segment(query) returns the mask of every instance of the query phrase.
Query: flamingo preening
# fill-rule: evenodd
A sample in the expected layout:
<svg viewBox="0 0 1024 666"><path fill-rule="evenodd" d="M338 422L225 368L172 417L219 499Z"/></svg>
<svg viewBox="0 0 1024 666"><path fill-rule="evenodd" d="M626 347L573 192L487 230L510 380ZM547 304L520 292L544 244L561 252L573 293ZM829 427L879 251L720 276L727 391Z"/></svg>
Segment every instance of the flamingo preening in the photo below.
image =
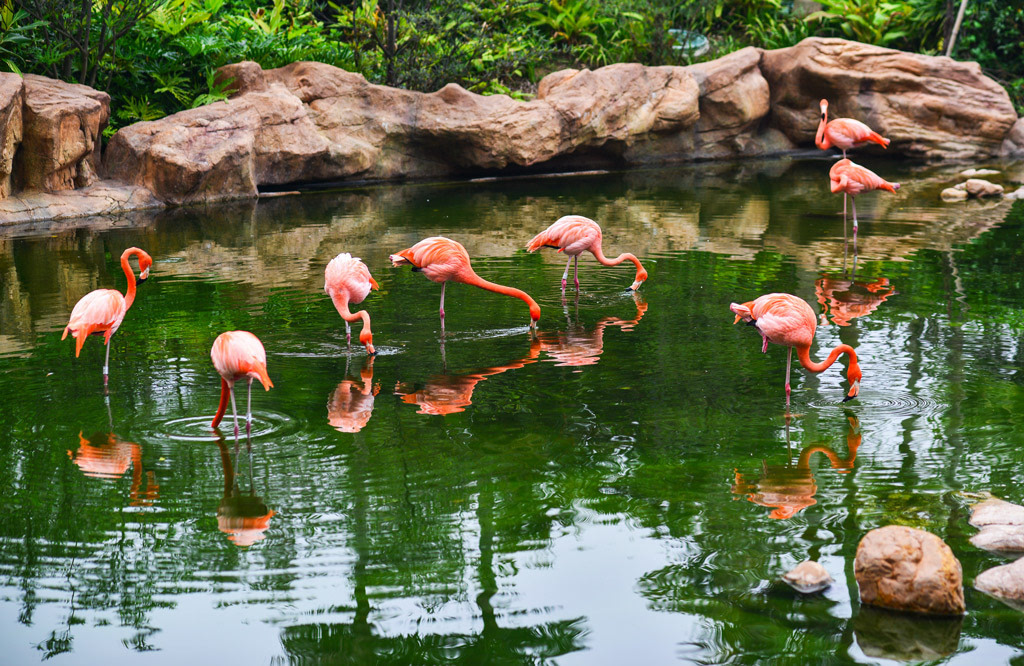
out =
<svg viewBox="0 0 1024 666"><path fill-rule="evenodd" d="M883 137L862 122L854 119L840 118L828 121L828 101L823 98L820 102L821 116L814 143L821 149L826 150L834 146L842 150L843 158L846 158L846 151L854 147L868 142L872 142L887 148L890 143L890 139Z"/></svg>
<svg viewBox="0 0 1024 666"><path fill-rule="evenodd" d="M735 315L734 324L742 320L756 328L763 338L762 352L766 354L768 341L789 347L787 361L786 384L786 404L789 405L791 392L790 379L792 352L795 346L801 366L812 372L822 372L831 366L841 354L846 353L850 359L847 375L851 387L845 401L857 397L862 376L855 350L848 345L840 344L832 350L825 361L818 363L812 361L809 354L816 327L816 317L810 306L803 300L793 295L782 293L772 293L743 304L731 303L730 308Z"/></svg>
<svg viewBox="0 0 1024 666"><path fill-rule="evenodd" d="M562 217L534 237L527 245L527 250L533 252L543 247L552 247L569 257L561 282L562 290L566 289L569 265L573 263L575 288L579 291L578 268L578 257L585 251L590 251L600 264L607 266L615 266L627 260L632 262L636 267L636 277L629 290L637 290L649 276L637 257L629 253L624 253L611 260L605 257L601 248L602 234L600 227L595 221L580 215L568 215Z"/></svg>
<svg viewBox="0 0 1024 666"><path fill-rule="evenodd" d="M248 397L246 421L246 431L251 433L251 388L253 379L258 379L267 391L273 386L266 369L266 355L263 345L255 335L246 331L231 331L220 334L214 342L211 351L211 358L214 366L222 379L221 384L222 388L218 410L211 424L212 428L217 428L225 413L229 396L233 412L235 437L239 434L236 405L233 388L235 382L243 378L248 378Z"/></svg>
<svg viewBox="0 0 1024 666"><path fill-rule="evenodd" d="M378 283L372 278L366 265L358 258L353 257L348 253L340 253L327 265L325 272L325 289L345 323L347 343L351 340L351 322L362 319L363 327L359 337L360 344L364 344L368 355L376 354L373 346L369 313L364 310L353 313L349 312L349 304L360 304L372 289L379 289Z"/></svg>
<svg viewBox="0 0 1024 666"><path fill-rule="evenodd" d="M466 250L459 242L443 237L430 237L420 241L413 246L394 254L389 257L395 267L407 264L413 265L413 272L422 272L429 280L442 284L440 307L442 334L444 330L444 296L447 282L452 281L476 286L486 290L521 299L530 307L530 328L534 329L540 317L540 307L529 295L518 289L489 282L478 276L471 267L470 258Z"/></svg>
<svg viewBox="0 0 1024 666"><path fill-rule="evenodd" d="M845 203L845 194L849 194L853 213L853 235L855 251L858 228L855 201L855 195L874 190L880 189L895 193L900 187L900 183L890 183L868 169L845 158L836 162L829 171L831 193L844 192L844 237L846 216Z"/></svg>
<svg viewBox="0 0 1024 666"><path fill-rule="evenodd" d="M104 340L107 349L103 370L104 385L108 383L110 347L110 338L119 328L136 295L136 286L147 280L152 262L150 255L138 247L130 247L121 254L120 262L127 279L127 292L123 295L114 289L98 289L87 294L78 301L73 309L68 323L63 331L62 340L70 333L76 341L75 354L77 358L87 337L91 334L105 333ZM137 281L129 263L129 258L134 255L138 260L140 275Z"/></svg>

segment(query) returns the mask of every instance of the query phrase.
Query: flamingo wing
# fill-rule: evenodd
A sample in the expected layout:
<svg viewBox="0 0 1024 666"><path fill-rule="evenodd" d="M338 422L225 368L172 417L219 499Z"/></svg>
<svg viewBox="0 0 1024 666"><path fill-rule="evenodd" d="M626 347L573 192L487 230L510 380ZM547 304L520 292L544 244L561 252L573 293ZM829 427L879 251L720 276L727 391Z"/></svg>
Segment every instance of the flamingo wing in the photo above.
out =
<svg viewBox="0 0 1024 666"><path fill-rule="evenodd" d="M76 340L76 357L78 356L86 338L93 333L106 331L108 340L121 324L125 315L126 307L124 296L116 290L100 289L88 293L75 305L62 336L62 341L70 332Z"/></svg>
<svg viewBox="0 0 1024 666"><path fill-rule="evenodd" d="M458 242L441 236L427 238L420 241L413 246L390 257L394 266L409 264L413 265L415 270L421 271L430 280L436 282L443 282L454 279L470 266L470 258L465 248Z"/></svg>
<svg viewBox="0 0 1024 666"><path fill-rule="evenodd" d="M325 271L325 290L333 299L334 293L347 292L349 303L358 304L364 300L372 288L379 288L371 276L368 267L358 258L353 257L348 253L341 253L330 261Z"/></svg>
<svg viewBox="0 0 1024 666"><path fill-rule="evenodd" d="M590 248L596 242L601 242L601 233L600 226L594 221L583 216L575 215L568 215L559 219L532 239L527 246L528 251L534 251L544 246L556 247L569 256L575 256Z"/></svg>

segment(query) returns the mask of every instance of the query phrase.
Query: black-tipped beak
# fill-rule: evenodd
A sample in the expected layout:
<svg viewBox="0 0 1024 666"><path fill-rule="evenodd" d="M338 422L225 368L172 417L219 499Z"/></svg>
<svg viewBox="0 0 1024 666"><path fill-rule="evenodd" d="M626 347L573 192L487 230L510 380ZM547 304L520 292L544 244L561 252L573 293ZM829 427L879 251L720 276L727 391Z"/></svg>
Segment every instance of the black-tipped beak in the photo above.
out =
<svg viewBox="0 0 1024 666"><path fill-rule="evenodd" d="M138 278L136 284L139 285L140 285L144 283L148 280L148 276L147 278Z"/></svg>
<svg viewBox="0 0 1024 666"><path fill-rule="evenodd" d="M847 395L843 400L842 402L845 403L856 398L858 396L851 396Z"/></svg>

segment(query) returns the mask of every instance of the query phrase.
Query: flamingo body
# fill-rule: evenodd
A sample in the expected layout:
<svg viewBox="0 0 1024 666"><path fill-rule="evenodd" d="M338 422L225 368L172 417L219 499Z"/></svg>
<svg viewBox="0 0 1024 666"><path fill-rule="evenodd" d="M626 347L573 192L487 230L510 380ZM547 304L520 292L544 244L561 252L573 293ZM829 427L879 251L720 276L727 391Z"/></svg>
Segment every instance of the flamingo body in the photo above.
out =
<svg viewBox="0 0 1024 666"><path fill-rule="evenodd" d="M636 290L649 277L639 260L631 253L624 253L612 260L605 257L602 250L602 233L600 227L595 221L580 215L567 215L557 220L546 229L535 236L527 245L527 250L533 252L543 247L553 247L572 259L574 263L584 251L590 251L601 265L615 266L629 259L636 267L636 277L629 289ZM568 262L563 276L562 289L566 286L568 274ZM578 277L575 278L575 285L578 291L579 286Z"/></svg>
<svg viewBox="0 0 1024 666"><path fill-rule="evenodd" d="M766 352L769 341L790 348L787 364L786 393L788 405L790 390L789 374L793 347L797 350L799 361L804 368L812 372L821 372L830 367L841 354L846 353L850 360L847 377L851 385L846 400L857 396L862 375L855 350L847 345L842 344L833 349L826 361L819 363L811 361L809 353L816 328L816 318L812 309L804 300L792 295L783 293L774 293L761 296L754 300L743 304L731 303L730 308L736 316L734 322L744 321L756 327L763 339L762 352Z"/></svg>
<svg viewBox="0 0 1024 666"><path fill-rule="evenodd" d="M348 253L341 253L330 261L325 271L325 291L331 298L340 315L346 322L347 339L350 339L350 322L363 320L363 328L359 338L361 344L365 345L368 354L373 355L375 351L372 342L369 313L364 310L354 313L349 311L349 304L359 304L365 299L372 289L379 289L379 285L372 277L366 265L358 258L353 257Z"/></svg>
<svg viewBox="0 0 1024 666"><path fill-rule="evenodd" d="M532 329L540 317L540 308L534 299L521 290L489 282L478 276L472 268L469 255L465 248L459 242L443 237L430 237L420 241L413 246L390 256L393 266L412 265L415 272L422 272L429 280L442 284L440 314L443 330L444 320L444 290L447 282L452 281L473 285L487 290L521 299L529 306Z"/></svg>
<svg viewBox="0 0 1024 666"><path fill-rule="evenodd" d="M99 289L86 294L77 302L63 331L62 340L70 333L76 342L75 356L78 357L87 337L92 334L104 333L104 343L107 347L106 358L103 371L105 383L108 374L109 366L109 344L111 336L118 330L135 299L137 282L128 260L132 255L137 257L140 271L139 284L147 279L152 262L150 255L137 247L130 247L121 254L120 262L127 279L127 288L125 296L113 289Z"/></svg>
<svg viewBox="0 0 1024 666"><path fill-rule="evenodd" d="M237 414L234 401L233 388L234 383L243 378L248 379L250 407L247 411L247 429L251 429L251 386L253 378L259 380L267 391L274 386L267 373L266 364L266 355L263 345L255 335L246 331L229 331L218 336L211 349L211 358L215 368L222 378L222 389L219 408L210 426L216 428L224 416L229 396L235 417L235 434L238 435Z"/></svg>
<svg viewBox="0 0 1024 666"><path fill-rule="evenodd" d="M846 151L858 145L871 142L881 145L884 149L889 145L890 140L873 131L864 123L855 119L839 118L828 122L827 115L828 101L823 99L820 101L821 117L815 140L816 145L825 151L833 146L842 150L844 159L846 155Z"/></svg>
<svg viewBox="0 0 1024 666"><path fill-rule="evenodd" d="M829 173L830 181L830 188L833 193L843 192L852 196L878 189L895 192L900 188L900 184L888 182L870 170L845 158L836 162L831 168Z"/></svg>

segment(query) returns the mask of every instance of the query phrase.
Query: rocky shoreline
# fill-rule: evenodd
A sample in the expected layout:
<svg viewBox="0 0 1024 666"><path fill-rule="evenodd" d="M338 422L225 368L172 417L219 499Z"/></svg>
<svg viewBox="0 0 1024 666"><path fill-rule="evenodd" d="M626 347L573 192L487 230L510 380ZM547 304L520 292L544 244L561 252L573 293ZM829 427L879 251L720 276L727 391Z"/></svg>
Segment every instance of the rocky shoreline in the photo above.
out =
<svg viewBox="0 0 1024 666"><path fill-rule="evenodd" d="M926 161L961 161L1024 156L1024 118L1018 119L1006 92L974 63L901 52L838 39L810 38L793 47L767 51L749 47L716 60L687 67L651 67L622 63L595 70L562 70L542 79L535 99L525 103L501 95L482 97L451 83L435 93L420 93L370 84L362 76L319 63L301 62L268 71L249 61L221 68L220 76L234 79L231 99L120 129L102 150L101 135L109 117L109 96L90 88L30 75L0 74L0 225L257 197L262 191L300 188L317 183L478 177L641 166L774 155L812 147L820 97L828 98L836 116L860 118L892 140L887 154Z"/></svg>

